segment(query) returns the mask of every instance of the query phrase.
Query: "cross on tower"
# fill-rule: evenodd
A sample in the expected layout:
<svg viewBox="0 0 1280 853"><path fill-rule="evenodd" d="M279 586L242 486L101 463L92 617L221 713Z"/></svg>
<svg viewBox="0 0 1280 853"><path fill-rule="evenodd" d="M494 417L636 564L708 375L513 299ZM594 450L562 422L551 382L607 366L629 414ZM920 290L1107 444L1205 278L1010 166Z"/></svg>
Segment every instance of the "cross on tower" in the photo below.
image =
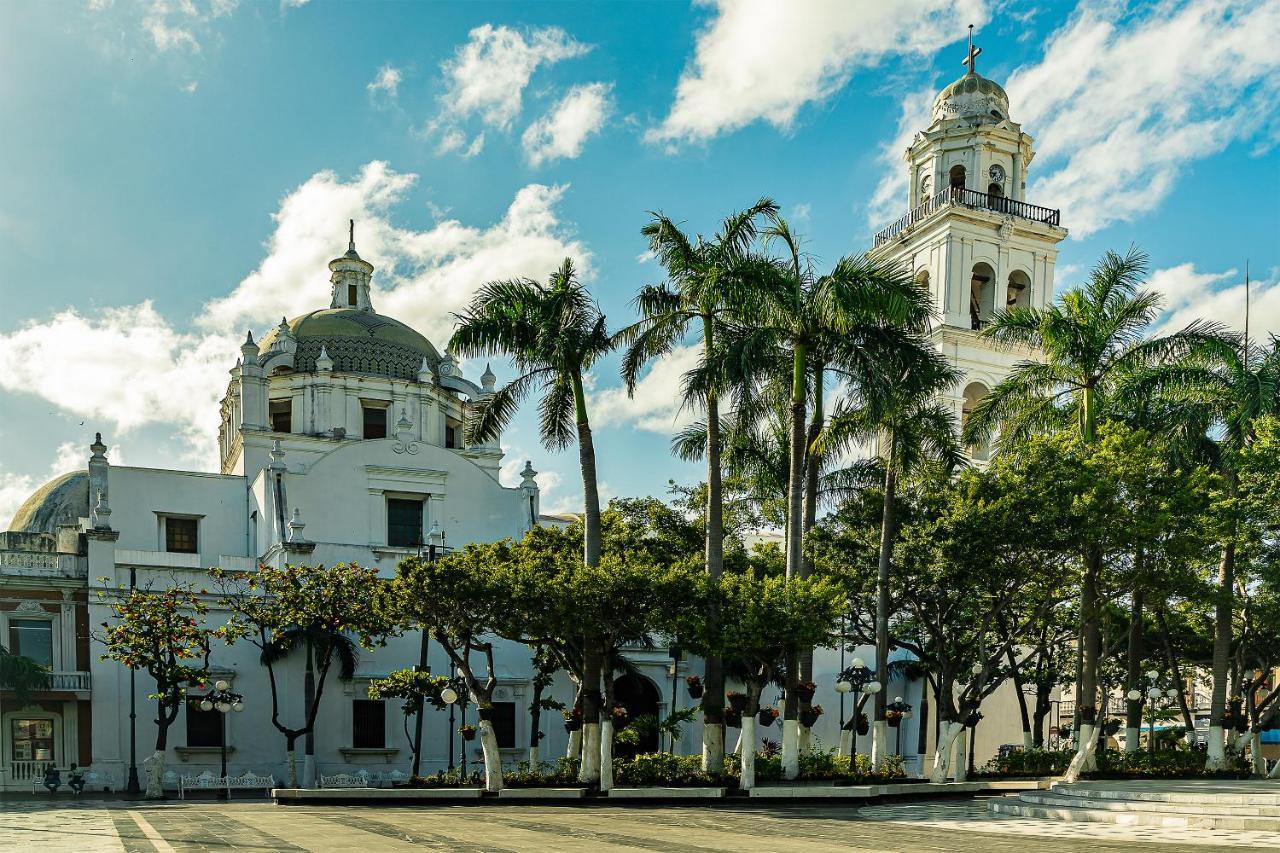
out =
<svg viewBox="0 0 1280 853"><path fill-rule="evenodd" d="M962 64L968 66L968 74L976 73L976 58L983 50L979 47L975 47L973 43L973 25L969 25L968 52L966 59L962 61Z"/></svg>

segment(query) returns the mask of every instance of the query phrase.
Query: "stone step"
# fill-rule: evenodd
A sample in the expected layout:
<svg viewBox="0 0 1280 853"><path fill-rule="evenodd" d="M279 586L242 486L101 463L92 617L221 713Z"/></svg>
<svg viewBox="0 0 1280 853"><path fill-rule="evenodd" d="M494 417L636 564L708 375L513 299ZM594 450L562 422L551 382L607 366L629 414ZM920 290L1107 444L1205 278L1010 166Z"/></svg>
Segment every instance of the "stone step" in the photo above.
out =
<svg viewBox="0 0 1280 853"><path fill-rule="evenodd" d="M1217 829L1280 833L1280 818L1163 812L1116 811L1063 806L1035 805L1011 797L992 801L987 805L992 814L1072 822L1090 822L1134 826L1150 826L1174 828Z"/></svg>
<svg viewBox="0 0 1280 853"><path fill-rule="evenodd" d="M1152 800L1107 798L1093 798L1072 794L1066 795L1055 790L1046 792L1026 792L1015 798L1022 802L1035 805L1074 807L1114 811L1135 811L1186 814L1238 815L1268 817L1280 817L1280 806L1156 801Z"/></svg>
<svg viewBox="0 0 1280 853"><path fill-rule="evenodd" d="M1050 789L1056 793L1094 799L1195 804L1280 806L1280 783L1264 781L1197 780L1162 783L1137 781L1133 782L1100 782L1055 783Z"/></svg>

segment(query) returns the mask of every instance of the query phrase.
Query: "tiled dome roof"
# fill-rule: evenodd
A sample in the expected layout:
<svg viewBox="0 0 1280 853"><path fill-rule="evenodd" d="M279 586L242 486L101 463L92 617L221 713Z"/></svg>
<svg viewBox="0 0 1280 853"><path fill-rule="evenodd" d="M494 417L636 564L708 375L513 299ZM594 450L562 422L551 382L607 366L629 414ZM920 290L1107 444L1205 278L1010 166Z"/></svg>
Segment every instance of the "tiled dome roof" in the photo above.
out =
<svg viewBox="0 0 1280 853"><path fill-rule="evenodd" d="M395 377L414 381L425 357L433 372L441 358L433 344L424 336L404 323L376 312L349 308L330 308L314 311L289 320L285 324L297 341L293 367L294 371L313 371L322 347L333 362L333 371ZM268 332L261 342L262 353L268 353L281 335L279 327Z"/></svg>

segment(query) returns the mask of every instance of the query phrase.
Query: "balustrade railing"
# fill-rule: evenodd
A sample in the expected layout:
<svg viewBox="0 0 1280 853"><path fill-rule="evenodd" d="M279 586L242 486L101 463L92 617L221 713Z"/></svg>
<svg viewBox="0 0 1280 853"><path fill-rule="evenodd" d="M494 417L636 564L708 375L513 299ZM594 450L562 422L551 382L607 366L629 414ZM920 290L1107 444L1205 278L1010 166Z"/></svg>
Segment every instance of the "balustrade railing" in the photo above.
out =
<svg viewBox="0 0 1280 853"><path fill-rule="evenodd" d="M84 577L87 573L87 566L83 558L70 554L47 553L20 551L0 551L0 573L16 576L43 577L57 576L70 577Z"/></svg>
<svg viewBox="0 0 1280 853"><path fill-rule="evenodd" d="M906 231L944 207L962 206L974 209L983 209L1053 226L1060 227L1060 210L1047 208L1002 196L998 196L964 188L945 188L922 202L907 214L877 233L873 245L878 246Z"/></svg>

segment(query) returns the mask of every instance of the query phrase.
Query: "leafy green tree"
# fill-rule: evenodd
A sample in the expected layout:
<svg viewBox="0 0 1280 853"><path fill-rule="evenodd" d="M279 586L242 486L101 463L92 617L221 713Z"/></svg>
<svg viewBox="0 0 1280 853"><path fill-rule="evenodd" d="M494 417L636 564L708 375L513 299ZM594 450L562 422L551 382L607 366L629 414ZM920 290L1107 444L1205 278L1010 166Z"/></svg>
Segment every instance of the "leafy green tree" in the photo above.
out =
<svg viewBox="0 0 1280 853"><path fill-rule="evenodd" d="M535 388L542 387L544 395L539 405L541 439L549 449L564 449L577 440L584 493L584 563L598 566L601 551L600 508L593 437L586 404L584 378L594 364L618 344L607 332L605 318L577 277L572 261L567 257L545 286L528 278L490 282L481 288L459 320L450 346L463 357L499 353L512 359L519 376L479 404L467 427L470 440L492 440L510 421L522 400ZM598 752L602 661L590 644L584 644L583 679L584 734L590 755ZM599 773L593 760L583 764L584 776L593 781Z"/></svg>
<svg viewBox="0 0 1280 853"><path fill-rule="evenodd" d="M189 686L202 684L208 678L208 664L212 641L218 638L229 638L225 627L211 628L205 623L209 608L201 594L190 585L182 584L163 590L141 588L100 593L115 621L104 621L94 638L106 648L100 658L145 671L155 682L155 691L148 697L155 700L157 734L153 756L144 763L147 799L164 799L163 781L168 731L182 707Z"/></svg>
<svg viewBox="0 0 1280 853"><path fill-rule="evenodd" d="M0 645L0 691L11 691L19 707L27 704L33 691L46 689L49 683L48 670L31 658L9 652L4 646Z"/></svg>
<svg viewBox="0 0 1280 853"><path fill-rule="evenodd" d="M418 726L416 735L411 735L408 728L409 717L424 715L426 705L430 704L437 708L444 707L441 691L450 684L446 676L436 676L416 668L395 670L386 677L370 681L367 692L369 698L375 700L391 698L404 700L402 706L405 735L413 750L412 769L413 775L418 775L422 756L422 727Z"/></svg>
<svg viewBox="0 0 1280 853"><path fill-rule="evenodd" d="M215 568L209 572L220 584L223 604L231 613L227 631L234 639L245 639L260 650L260 661L267 668L272 704L272 725L285 737L290 787L297 787L296 741L306 736L309 757L314 753L310 742L329 674L336 667L339 678L350 679L354 673L359 649L381 646L397 626L387 605L385 582L378 578L377 570L346 562L330 566L288 565L282 568L263 566L253 572L236 572ZM285 699L278 687L277 670L299 651L305 654L303 724L292 728L280 720ZM315 767L305 768L308 783Z"/></svg>
<svg viewBox="0 0 1280 853"><path fill-rule="evenodd" d="M974 407L962 429L962 439L971 447L986 443L998 432L997 449L1014 448L1035 434L1070 429L1088 446L1096 441L1099 422L1110 414L1120 381L1152 364L1172 361L1204 341L1206 329L1197 326L1166 337L1144 338L1145 331L1155 318L1161 301L1157 293L1139 290L1148 267L1146 254L1132 248L1125 256L1108 251L1094 268L1087 283L1065 292L1046 308L1016 307L999 311L981 334L995 342L1033 353L1034 357L1017 363L1011 373ZM1101 547L1096 543L1086 547L1080 594L1082 657L1078 704L1080 746L1066 776L1072 781L1093 764L1100 643L1098 609L1100 574L1103 567Z"/></svg>
<svg viewBox="0 0 1280 853"><path fill-rule="evenodd" d="M697 369L684 378L683 405L703 411L705 418L704 454L707 466L705 513L705 564L708 575L718 578L724 568L724 533L719 396L725 383L716 347L727 315L753 281L742 269L757 235L756 221L761 215L777 213L777 204L763 197L754 205L728 217L712 239L691 238L666 216L656 212L641 231L667 274L667 283L643 288L635 301L643 319L619 334L629 345L622 363L622 377L631 394L645 364L682 344L691 332L700 334L702 354ZM719 773L724 759L724 671L719 657L711 656L704 661L703 727L703 770Z"/></svg>

